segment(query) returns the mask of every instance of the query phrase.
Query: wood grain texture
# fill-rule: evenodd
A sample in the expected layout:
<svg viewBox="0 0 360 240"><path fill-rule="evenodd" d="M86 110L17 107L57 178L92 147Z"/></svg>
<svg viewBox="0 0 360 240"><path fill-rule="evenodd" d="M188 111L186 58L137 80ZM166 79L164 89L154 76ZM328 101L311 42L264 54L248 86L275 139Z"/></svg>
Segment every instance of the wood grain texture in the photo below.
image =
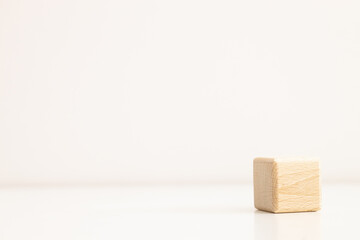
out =
<svg viewBox="0 0 360 240"><path fill-rule="evenodd" d="M316 211L320 209L320 190L319 167L319 163L317 160L300 158L255 158L253 164L254 162L254 204L257 209L276 213L289 212Z"/></svg>

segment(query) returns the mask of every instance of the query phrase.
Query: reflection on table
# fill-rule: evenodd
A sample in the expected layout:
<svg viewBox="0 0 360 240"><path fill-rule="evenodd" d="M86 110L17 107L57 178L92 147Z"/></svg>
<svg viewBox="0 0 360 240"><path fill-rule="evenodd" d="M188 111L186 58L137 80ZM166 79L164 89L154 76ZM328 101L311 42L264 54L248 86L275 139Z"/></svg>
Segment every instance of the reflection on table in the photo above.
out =
<svg viewBox="0 0 360 240"><path fill-rule="evenodd" d="M255 226L254 233L255 240L271 239L282 240L286 240L293 239L291 240L317 239L321 239L321 224L320 222L321 212L288 213L284 213L276 214L259 211L255 211L254 221L255 219L254 228Z"/></svg>

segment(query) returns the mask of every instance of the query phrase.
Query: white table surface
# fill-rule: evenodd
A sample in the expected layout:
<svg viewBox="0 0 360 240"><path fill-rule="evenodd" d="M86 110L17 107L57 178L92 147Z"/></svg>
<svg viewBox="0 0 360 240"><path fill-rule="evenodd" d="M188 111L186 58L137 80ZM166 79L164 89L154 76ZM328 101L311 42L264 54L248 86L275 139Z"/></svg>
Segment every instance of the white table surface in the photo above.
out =
<svg viewBox="0 0 360 240"><path fill-rule="evenodd" d="M73 239L79 240L106 239L208 239L350 239L360 239L359 231L360 227L360 185L343 184L331 185L323 185L323 207L321 211L308 213L274 214L258 211L253 208L253 194L251 185L204 184L200 185L95 186L71 187L1 187L0 192L0 240L17 239L25 240L34 239L38 240Z"/></svg>

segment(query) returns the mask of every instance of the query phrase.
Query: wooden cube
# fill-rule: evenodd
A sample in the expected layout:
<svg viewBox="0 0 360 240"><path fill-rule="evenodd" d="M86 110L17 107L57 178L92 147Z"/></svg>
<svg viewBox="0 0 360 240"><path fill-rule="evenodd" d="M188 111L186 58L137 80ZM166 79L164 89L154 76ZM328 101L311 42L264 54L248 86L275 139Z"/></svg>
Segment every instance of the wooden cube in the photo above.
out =
<svg viewBox="0 0 360 240"><path fill-rule="evenodd" d="M320 209L320 190L319 163L316 159L293 158L255 158L253 162L254 198L254 204L257 209L274 213L293 212L316 211Z"/></svg>

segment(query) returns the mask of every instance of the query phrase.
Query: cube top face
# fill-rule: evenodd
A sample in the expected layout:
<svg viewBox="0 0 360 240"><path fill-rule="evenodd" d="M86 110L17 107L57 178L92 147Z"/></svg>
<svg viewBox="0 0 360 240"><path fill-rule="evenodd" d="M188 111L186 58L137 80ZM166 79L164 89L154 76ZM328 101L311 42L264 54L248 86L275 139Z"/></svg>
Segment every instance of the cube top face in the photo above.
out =
<svg viewBox="0 0 360 240"><path fill-rule="evenodd" d="M291 212L316 211L320 209L320 187L319 164L318 160L314 159L300 158L254 158L254 202L257 209L276 213Z"/></svg>

